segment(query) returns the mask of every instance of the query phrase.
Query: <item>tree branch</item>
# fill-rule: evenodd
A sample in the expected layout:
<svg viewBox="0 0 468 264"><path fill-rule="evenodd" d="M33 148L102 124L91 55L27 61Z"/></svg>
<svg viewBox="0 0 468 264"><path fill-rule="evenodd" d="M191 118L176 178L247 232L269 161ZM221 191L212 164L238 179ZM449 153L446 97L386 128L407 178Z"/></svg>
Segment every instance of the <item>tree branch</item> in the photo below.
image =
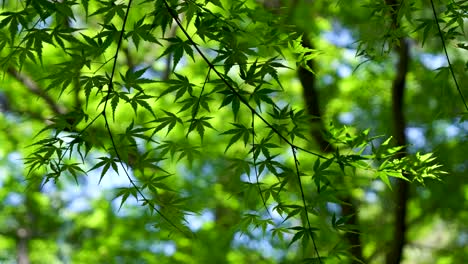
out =
<svg viewBox="0 0 468 264"><path fill-rule="evenodd" d="M17 80L23 84L29 92L38 96L43 99L53 112L58 115L61 115L65 113L64 109L57 104L53 98L49 95L31 78L27 75L18 71L14 68L12 67L8 67L7 72Z"/></svg>

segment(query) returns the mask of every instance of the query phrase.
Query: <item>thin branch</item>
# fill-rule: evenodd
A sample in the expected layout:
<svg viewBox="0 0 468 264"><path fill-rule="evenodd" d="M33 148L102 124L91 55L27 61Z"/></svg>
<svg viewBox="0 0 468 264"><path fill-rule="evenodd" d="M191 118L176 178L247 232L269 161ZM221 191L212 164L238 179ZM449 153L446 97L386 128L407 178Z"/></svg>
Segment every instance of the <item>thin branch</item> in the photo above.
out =
<svg viewBox="0 0 468 264"><path fill-rule="evenodd" d="M449 66L450 72L455 84L457 90L464 105L466 110L468 111L468 106L464 96L462 92L455 76L453 68L447 50L445 42L442 31L440 27L433 0L430 0L433 13L435 19L439 34L447 61Z"/></svg>
<svg viewBox="0 0 468 264"><path fill-rule="evenodd" d="M176 225L155 206L155 204L148 199L146 197L141 190L136 184L134 180L131 177L127 169L123 165L123 161L120 155L111 130L107 116L106 111L111 92L113 91L113 80L115 72L117 65L117 61L119 53L122 43L126 24L128 16L132 2L132 0L129 0L126 12L123 20L122 27L115 54L113 58L113 65L109 81L108 87L108 91L105 99L104 106L102 113L101 113L103 117L105 122L105 126L107 131L113 148L115 152L117 158L123 169L126 176L133 187L142 198L142 200L146 203L159 215L167 222L172 226L182 233L185 233Z"/></svg>
<svg viewBox="0 0 468 264"><path fill-rule="evenodd" d="M252 142L253 150L252 148L253 164L256 181L257 186L261 199L266 211L270 218L272 218L272 217L266 204L266 201L263 194L259 180L260 175L259 174L257 167L257 159L255 153L255 116L253 112L251 114L252 123L251 121L252 131ZM250 175L249 177L249 183L250 181Z"/></svg>
<svg viewBox="0 0 468 264"><path fill-rule="evenodd" d="M283 135L271 124L249 104L249 102L243 97L240 94L224 77L215 67L202 51L200 49L193 39L188 33L186 29L184 28L177 15L166 0L164 0L165 6L172 17L176 22L183 33L194 48L207 64L209 68L213 71L247 108L265 124L276 134L290 146L293 151L296 165L296 169L298 170L297 162L298 163L295 151L298 149L292 142ZM302 199L303 197L304 208L309 228L311 231L311 227L309 217L307 213L306 201L304 199L304 195L302 183L301 183L299 171L298 171L297 175L299 179L298 183L300 188ZM315 244L315 239L311 234L311 239L314 245L315 251L317 255L319 263L322 263L319 253ZM319 157L323 157L325 159L329 159L317 153L307 152Z"/></svg>
<svg viewBox="0 0 468 264"><path fill-rule="evenodd" d="M205 80L201 89L199 96L195 105L195 109L192 114L190 125L189 127L191 128L196 120L200 107L200 103L202 95L203 95L206 83L208 83L210 75L211 69L209 69L205 78ZM190 133L191 130L189 129L186 135L186 137L188 137Z"/></svg>
<svg viewBox="0 0 468 264"><path fill-rule="evenodd" d="M197 51L202 58L207 64L208 66L220 79L239 99L248 109L252 112L269 128L290 146L296 149L301 150L305 150L295 145L288 139L283 135L269 122L251 106L247 100L243 97L240 94L224 77L215 67L206 56L200 49L193 39L182 25L178 18L177 14L174 14L174 12L169 5L166 0L164 0L165 5L168 10L173 18L177 23L179 27L191 44ZM305 151L308 153L321 158L326 159L330 159L315 152L309 151Z"/></svg>
<svg viewBox="0 0 468 264"><path fill-rule="evenodd" d="M296 154L296 149L293 148L295 147L291 147L292 152L294 157L296 172L297 176L302 200L304 208L305 213L305 217L307 222L310 234L311 239L313 244L314 250L316 252L319 263L322 263L313 235L312 231L312 227L308 216L308 211L305 197L300 175L299 164Z"/></svg>

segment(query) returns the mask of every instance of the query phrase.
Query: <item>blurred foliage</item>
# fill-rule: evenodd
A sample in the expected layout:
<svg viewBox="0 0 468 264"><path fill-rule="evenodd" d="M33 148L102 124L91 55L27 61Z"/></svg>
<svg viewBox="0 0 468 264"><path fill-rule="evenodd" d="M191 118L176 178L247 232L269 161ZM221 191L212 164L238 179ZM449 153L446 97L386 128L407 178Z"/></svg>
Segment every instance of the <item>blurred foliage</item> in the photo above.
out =
<svg viewBox="0 0 468 264"><path fill-rule="evenodd" d="M467 113L465 98L468 66L466 27L468 1L400 1L395 13L400 27L392 25L392 10L387 1L317 1L137 0L133 1L43 0L1 1L0 26L0 65L3 73L0 88L0 233L0 263L41 263L350 263L353 258L344 234L359 232L365 263L383 263L392 235L393 186L396 177L411 182L408 204L408 228L403 263L465 263L468 234ZM402 37L411 43L411 62L407 77L404 106L408 146L396 146L392 136L391 88L397 56L392 49ZM312 117L305 110L302 88L296 75L300 66L314 73L322 117ZM310 133L316 118L326 124L322 133L334 151L322 152ZM358 201L358 226L349 223L352 216L344 213L344 194ZM311 40L313 48L303 44Z"/></svg>

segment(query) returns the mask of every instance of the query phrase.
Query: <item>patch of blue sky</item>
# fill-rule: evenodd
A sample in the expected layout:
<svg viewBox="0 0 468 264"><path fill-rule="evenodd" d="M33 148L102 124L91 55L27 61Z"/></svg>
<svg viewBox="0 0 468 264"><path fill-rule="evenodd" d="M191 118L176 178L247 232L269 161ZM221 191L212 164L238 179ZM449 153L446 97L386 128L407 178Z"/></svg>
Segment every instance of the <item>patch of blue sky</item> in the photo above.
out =
<svg viewBox="0 0 468 264"><path fill-rule="evenodd" d="M23 164L22 160L21 159L21 155L17 152L11 152L6 155L5 159L0 160L0 187L1 187L3 183L7 178L15 175L15 173L22 172Z"/></svg>
<svg viewBox="0 0 468 264"><path fill-rule="evenodd" d="M250 174L244 173L242 173L240 177L243 182L246 182L255 184L257 183L257 179L258 177L258 182L262 182L261 181L269 172L265 170L260 174L258 175L256 175L256 171L258 174L258 168L257 166L257 170L253 169L250 170ZM292 156L292 153L291 154ZM257 161L258 163L258 160Z"/></svg>
<svg viewBox="0 0 468 264"><path fill-rule="evenodd" d="M410 145L411 145L411 148L419 149L423 148L427 144L425 135L424 130L423 128L415 127L408 127L405 129L405 133Z"/></svg>
<svg viewBox="0 0 468 264"><path fill-rule="evenodd" d="M284 217L278 213L278 211L274 208L279 204L271 204L273 205L269 205L268 208L270 214L273 221L278 224L282 223L285 219L285 217Z"/></svg>
<svg viewBox="0 0 468 264"><path fill-rule="evenodd" d="M339 114L338 119L341 123L345 125L349 125L353 123L355 119L355 115L351 112L344 112Z"/></svg>
<svg viewBox="0 0 468 264"><path fill-rule="evenodd" d="M167 256L171 256L175 253L177 248L176 247L175 243L170 241L163 241L165 242L161 242L153 244L150 247L150 251L154 253L162 253Z"/></svg>
<svg viewBox="0 0 468 264"><path fill-rule="evenodd" d="M461 122L458 120L453 121L455 122L451 122L444 120L433 121L433 128L436 132L436 136L438 136L438 141L443 140L452 139L456 138L461 137L461 138L466 137L468 130L468 122L465 121Z"/></svg>
<svg viewBox="0 0 468 264"><path fill-rule="evenodd" d="M352 32L347 29L335 21L333 24L332 30L323 32L323 35L325 39L334 45L338 47L345 48L342 52L345 61L353 62L351 61L357 61L356 54L356 50L354 47L355 40L352 36ZM351 66L345 63L341 62L335 62L333 66L336 70L339 77L344 78L349 76L354 72Z"/></svg>
<svg viewBox="0 0 468 264"><path fill-rule="evenodd" d="M379 192L383 191L387 188L389 188L380 180L375 180L371 183L371 187L374 191L375 192Z"/></svg>
<svg viewBox="0 0 468 264"><path fill-rule="evenodd" d="M194 232L195 232L202 228L204 224L215 221L215 217L213 213L209 210L205 209L199 214L190 214L185 216L185 218L187 222L190 229Z"/></svg>
<svg viewBox="0 0 468 264"><path fill-rule="evenodd" d="M48 17L44 20L43 20L37 24L36 28L41 29L46 29L50 27L51 27L53 19L51 18L53 17Z"/></svg>
<svg viewBox="0 0 468 264"><path fill-rule="evenodd" d="M420 59L422 64L427 68L433 70L438 69L438 68L447 66L447 64L446 57L443 55L437 55L426 53L421 53L419 56Z"/></svg>
<svg viewBox="0 0 468 264"><path fill-rule="evenodd" d="M84 197L79 194L78 194L73 197L74 198L68 197L67 197L70 201L68 204L68 210L71 212L77 212L75 213L84 212L92 209L91 204L91 199L88 197Z"/></svg>
<svg viewBox="0 0 468 264"><path fill-rule="evenodd" d="M457 240L457 244L461 245L459 246L464 246L468 245L468 233L465 229L465 231L459 233Z"/></svg>
<svg viewBox="0 0 468 264"><path fill-rule="evenodd" d="M333 213L336 214L341 214L341 206L338 204L337 203L327 202L326 206L327 206L328 211Z"/></svg>
<svg viewBox="0 0 468 264"><path fill-rule="evenodd" d="M106 191L109 191L115 188L124 187L128 187L129 183L122 166L118 165L118 172L115 172L111 169L108 170L99 183L102 171L102 168L101 168L88 172L83 181L81 181L78 185L72 180L60 180L63 185L62 191L58 189L53 181L49 181L42 186L42 191L47 194L52 195L58 192L59 196L68 204L67 210L71 212L80 212L88 210L91 208L91 202L96 199L101 198ZM115 208L119 208L120 204L120 199L113 200L118 203ZM127 201L131 203L131 197L129 197ZM131 170L126 171L132 176ZM66 177L64 174L62 179Z"/></svg>
<svg viewBox="0 0 468 264"><path fill-rule="evenodd" d="M135 68L137 69L133 70L136 71L146 68L147 68L140 78L149 79L153 80L156 79L161 79L163 75L163 71L158 71L149 65L142 64ZM164 67L165 63L164 62L163 64L161 60L162 65L160 66Z"/></svg>
<svg viewBox="0 0 468 264"><path fill-rule="evenodd" d="M244 247L249 248L261 253L265 258L275 258L279 260L283 251L275 249L269 241L268 235L263 233L262 228L256 228L251 231L252 237L246 235L240 232L237 232L234 238L233 243L234 247Z"/></svg>
<svg viewBox="0 0 468 264"><path fill-rule="evenodd" d="M323 35L326 39L335 45L341 47L348 47L354 43L355 41L352 36L351 31L343 27L338 23L334 21L332 28L332 30L324 32Z"/></svg>
<svg viewBox="0 0 468 264"><path fill-rule="evenodd" d="M468 131L468 121L461 121L459 118L457 121L461 129L465 130L463 131Z"/></svg>
<svg viewBox="0 0 468 264"><path fill-rule="evenodd" d="M452 124L449 124L445 129L445 133L447 137L449 139L457 137L459 134L460 136L461 129L458 127Z"/></svg>
<svg viewBox="0 0 468 264"><path fill-rule="evenodd" d="M348 65L340 63L336 68L338 76L342 78L345 78L351 75L353 71L351 67Z"/></svg>
<svg viewBox="0 0 468 264"><path fill-rule="evenodd" d="M12 206L19 206L23 203L24 199L24 196L23 196L18 193L14 192L10 192L4 199L3 203Z"/></svg>
<svg viewBox="0 0 468 264"><path fill-rule="evenodd" d="M374 203L378 201L378 194L377 196L376 192L372 191L368 190L370 191L366 191L365 194L364 199L369 203Z"/></svg>
<svg viewBox="0 0 468 264"><path fill-rule="evenodd" d="M16 152L13 152L9 153L7 157L8 157L8 161L16 166L23 166L22 161L22 157L20 153L15 151Z"/></svg>

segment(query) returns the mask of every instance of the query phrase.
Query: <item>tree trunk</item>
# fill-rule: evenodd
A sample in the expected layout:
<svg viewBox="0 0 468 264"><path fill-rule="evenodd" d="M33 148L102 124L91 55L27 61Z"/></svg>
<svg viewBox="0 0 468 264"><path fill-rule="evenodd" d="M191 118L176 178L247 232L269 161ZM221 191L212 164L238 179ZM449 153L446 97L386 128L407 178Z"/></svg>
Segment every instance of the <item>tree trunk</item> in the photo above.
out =
<svg viewBox="0 0 468 264"><path fill-rule="evenodd" d="M325 153L331 153L335 151L334 147L324 138L321 131L323 131L325 127L323 123L322 116L319 105L319 94L316 88L316 80L315 75L303 67L299 67L298 71L298 75L303 88L303 93L308 114L315 117L310 121L312 125L311 134L319 146L320 150ZM351 263L356 264L363 262L362 248L360 238L360 234L357 229L356 232L346 232L345 237L350 246L349 251L353 258ZM356 206L350 193L337 197L344 203L341 205L343 216L350 216L350 217L347 223L351 226L358 227L358 218ZM307 48L314 48L307 35L304 35L302 45ZM314 61L309 61L307 66L314 70L316 68Z"/></svg>
<svg viewBox="0 0 468 264"><path fill-rule="evenodd" d="M20 264L28 264L30 263L29 256L28 244L30 235L28 230L24 228L19 228L17 231L16 245L17 251L17 263Z"/></svg>
<svg viewBox="0 0 468 264"><path fill-rule="evenodd" d="M399 58L396 67L397 73L392 85L392 99L393 121L393 135L398 146L404 146L397 158L403 158L406 154L406 147L407 143L405 134L406 124L404 113L404 92L406 84L406 76L408 71L409 61L409 45L404 38L400 38L398 47L396 49ZM407 227L406 223L407 205L409 198L409 186L407 181L400 179L396 179L395 192L394 226L391 245L389 250L386 255L386 264L397 264L401 262L403 255L403 251L406 240L406 235ZM399 30L398 14L400 2L396 0L385 0L390 9L392 21L392 30Z"/></svg>
<svg viewBox="0 0 468 264"><path fill-rule="evenodd" d="M409 56L409 49L408 44L404 39L400 39L399 54L399 61L397 65L397 75L393 83L392 93L394 138L399 146L406 146L407 144L405 134L406 123L403 111L403 107L405 83L406 74L408 70ZM394 227L391 247L386 257L386 264L397 264L401 261L403 253L403 249L406 242L405 238L407 227L406 223L407 205L409 197L409 186L407 181L400 179L396 179L395 198L394 221ZM397 158L403 158L406 154L406 148L403 148Z"/></svg>

